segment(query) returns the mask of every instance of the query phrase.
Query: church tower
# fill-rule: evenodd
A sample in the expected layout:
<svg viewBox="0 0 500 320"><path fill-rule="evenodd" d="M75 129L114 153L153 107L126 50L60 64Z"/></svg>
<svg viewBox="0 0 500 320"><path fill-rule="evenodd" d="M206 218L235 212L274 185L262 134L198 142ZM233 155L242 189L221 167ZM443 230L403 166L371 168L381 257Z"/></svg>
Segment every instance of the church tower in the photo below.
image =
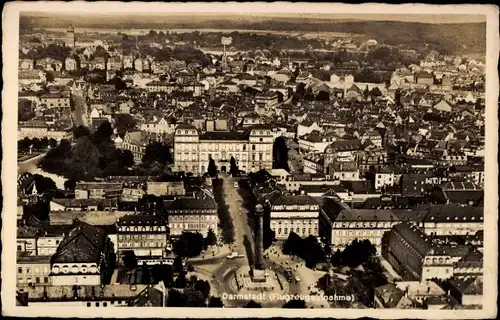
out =
<svg viewBox="0 0 500 320"><path fill-rule="evenodd" d="M66 36L66 46L70 47L71 48L75 48L75 36L74 29L72 25L70 25L67 31Z"/></svg>

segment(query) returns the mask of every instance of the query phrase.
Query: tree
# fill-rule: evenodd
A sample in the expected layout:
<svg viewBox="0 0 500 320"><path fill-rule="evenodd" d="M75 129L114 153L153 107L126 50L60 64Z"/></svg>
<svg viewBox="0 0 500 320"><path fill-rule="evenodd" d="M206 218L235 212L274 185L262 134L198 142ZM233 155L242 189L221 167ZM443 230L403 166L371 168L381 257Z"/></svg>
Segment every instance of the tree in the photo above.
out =
<svg viewBox="0 0 500 320"><path fill-rule="evenodd" d="M205 280L196 280L194 287L197 291L201 292L203 297L204 301L209 298L211 288L209 282Z"/></svg>
<svg viewBox="0 0 500 320"><path fill-rule="evenodd" d="M362 241L355 239L349 244L344 249L341 254L340 260L342 265L348 266L352 268L355 268L369 260L372 257L376 255L376 249L373 245L369 240L362 240ZM338 257L334 258L338 260Z"/></svg>
<svg viewBox="0 0 500 320"><path fill-rule="evenodd" d="M162 164L163 166L169 163L172 163L172 159L169 148L167 145L160 142L154 142L147 145L144 156L143 155L142 161L145 165L150 166L155 162Z"/></svg>
<svg viewBox="0 0 500 320"><path fill-rule="evenodd" d="M186 232L181 234L180 238L174 243L174 253L181 257L193 257L199 255L203 249L203 236L199 233Z"/></svg>
<svg viewBox="0 0 500 320"><path fill-rule="evenodd" d="M185 271L181 271L178 275L174 282L173 286L176 288L185 288L187 284L186 272Z"/></svg>
<svg viewBox="0 0 500 320"><path fill-rule="evenodd" d="M208 307L213 308L223 308L224 306L223 302L222 302L221 298L211 296L208 303Z"/></svg>
<svg viewBox="0 0 500 320"><path fill-rule="evenodd" d="M103 142L111 141L111 137L113 134L113 129L111 125L108 121L106 121L99 125L99 126L96 131L93 135L93 140L98 143Z"/></svg>
<svg viewBox="0 0 500 320"><path fill-rule="evenodd" d="M98 165L99 167L99 157L100 159L99 151L97 148L88 137L82 137L77 140L71 151L71 156L68 162L68 168L72 168L69 178L80 180L84 180L91 179L96 176L99 176Z"/></svg>
<svg viewBox="0 0 500 320"><path fill-rule="evenodd" d="M128 167L133 167L135 163L133 155L131 151L129 150L121 150L121 162L123 166Z"/></svg>
<svg viewBox="0 0 500 320"><path fill-rule="evenodd" d="M167 306L170 307L183 307L186 305L185 296L182 292L176 289L171 289L168 291Z"/></svg>
<svg viewBox="0 0 500 320"><path fill-rule="evenodd" d="M374 97L378 97L382 96L382 93L378 87L374 87L370 92L370 94Z"/></svg>
<svg viewBox="0 0 500 320"><path fill-rule="evenodd" d="M245 308L262 308L262 305L261 304L256 302L253 300L249 301L244 307Z"/></svg>
<svg viewBox="0 0 500 320"><path fill-rule="evenodd" d="M318 101L329 101L330 97L329 92L322 90L318 92L315 99Z"/></svg>
<svg viewBox="0 0 500 320"><path fill-rule="evenodd" d="M315 236L310 236L304 239L300 238L295 232L291 232L288 238L283 245L282 251L285 254L295 255L300 257L305 260L306 267L310 268L314 268L316 264L324 260L325 254L318 241Z"/></svg>
<svg viewBox="0 0 500 320"><path fill-rule="evenodd" d="M398 89L396 89L395 94L395 104L398 106L402 105L401 104L401 91L398 87Z"/></svg>
<svg viewBox="0 0 500 320"><path fill-rule="evenodd" d="M128 250L123 252L122 261L125 267L130 270L136 269L138 265L138 261L134 251L132 250Z"/></svg>
<svg viewBox="0 0 500 320"><path fill-rule="evenodd" d="M95 48L94 55L93 53L94 58L99 57L109 58L109 55L105 48L99 45Z"/></svg>
<svg viewBox="0 0 500 320"><path fill-rule="evenodd" d="M208 169L207 171L209 175L213 178L215 178L217 175L217 168L214 159L210 157L209 160Z"/></svg>
<svg viewBox="0 0 500 320"><path fill-rule="evenodd" d="M335 266L340 266L342 262L342 255L340 250L338 249L332 254L331 259L331 263Z"/></svg>
<svg viewBox="0 0 500 320"><path fill-rule="evenodd" d="M149 268L147 264L144 261L141 268L141 284L150 284L153 282L153 278Z"/></svg>
<svg viewBox="0 0 500 320"><path fill-rule="evenodd" d="M50 178L37 174L36 174L32 177L34 177L35 186L38 193L39 194L43 194L45 191L50 190L56 190L57 188L56 183Z"/></svg>
<svg viewBox="0 0 500 320"><path fill-rule="evenodd" d="M49 140L49 146L50 148L54 148L56 147L58 143L56 142L58 141L52 138L50 139Z"/></svg>
<svg viewBox="0 0 500 320"><path fill-rule="evenodd" d="M136 120L129 114L117 114L114 118L115 122L115 126L117 131L117 134L123 136L127 131L131 131L134 130L137 124Z"/></svg>
<svg viewBox="0 0 500 320"><path fill-rule="evenodd" d="M217 242L217 238L213 230L211 229L209 229L207 235L207 236L204 240L204 245L207 246L212 246L216 244Z"/></svg>
<svg viewBox="0 0 500 320"><path fill-rule="evenodd" d="M285 254L293 254L296 252L300 251L301 241L302 239L294 232L290 232L290 233L287 239L283 245L282 252Z"/></svg>
<svg viewBox="0 0 500 320"><path fill-rule="evenodd" d="M230 163L230 170L229 172L233 177L238 175L239 171L239 169L236 163L235 157L231 156Z"/></svg>
<svg viewBox="0 0 500 320"><path fill-rule="evenodd" d="M48 221L49 216L50 208L49 202L45 201L38 201L38 202L30 204L23 206L23 219L27 219L32 216L34 216L41 221Z"/></svg>
<svg viewBox="0 0 500 320"><path fill-rule="evenodd" d="M367 99L370 94L370 92L368 87L367 85L363 92L363 95L364 99Z"/></svg>
<svg viewBox="0 0 500 320"><path fill-rule="evenodd" d="M113 85L114 85L115 90L119 92L127 88L127 85L125 81L124 81L119 77L115 77L108 82Z"/></svg>
<svg viewBox="0 0 500 320"><path fill-rule="evenodd" d="M172 267L173 266L160 264L161 265L153 265L151 271L152 277L158 281L162 281L165 287L168 288L172 287L173 283L173 272Z"/></svg>
<svg viewBox="0 0 500 320"><path fill-rule="evenodd" d="M283 305L283 308L296 308L294 309L306 308L306 304L304 300L300 299L301 300L298 300L293 299L288 301Z"/></svg>
<svg viewBox="0 0 500 320"><path fill-rule="evenodd" d="M27 152L29 151L31 146L32 146L32 140L29 138L26 137L21 140L18 140L18 151Z"/></svg>
<svg viewBox="0 0 500 320"><path fill-rule="evenodd" d="M289 172L288 159L288 147L287 147L285 138L281 137L277 137L273 145L273 167L276 169L284 169Z"/></svg>
<svg viewBox="0 0 500 320"><path fill-rule="evenodd" d="M69 179L64 182L64 186L65 190L74 191L76 187L77 182L78 181L73 179Z"/></svg>
<svg viewBox="0 0 500 320"><path fill-rule="evenodd" d="M184 269L184 267L183 260L181 256L176 256L174 260L173 267L173 271L177 273L181 273Z"/></svg>
<svg viewBox="0 0 500 320"><path fill-rule="evenodd" d="M185 306L188 307L205 307L205 300L206 300L201 292L192 288L186 288L183 293L184 293L186 303Z"/></svg>
<svg viewBox="0 0 500 320"><path fill-rule="evenodd" d="M54 74L51 72L46 72L46 76L45 78L47 83L51 83L54 82L55 78L54 79Z"/></svg>
<svg viewBox="0 0 500 320"><path fill-rule="evenodd" d="M155 38L157 36L157 32L154 30L150 30L148 34L149 38L152 39L150 38Z"/></svg>

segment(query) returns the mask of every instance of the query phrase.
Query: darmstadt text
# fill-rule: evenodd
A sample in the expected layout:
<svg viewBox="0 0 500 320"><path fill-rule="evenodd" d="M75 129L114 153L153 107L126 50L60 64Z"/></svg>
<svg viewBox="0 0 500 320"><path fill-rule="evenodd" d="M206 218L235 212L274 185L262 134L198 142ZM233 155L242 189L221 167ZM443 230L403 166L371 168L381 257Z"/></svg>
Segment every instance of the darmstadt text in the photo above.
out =
<svg viewBox="0 0 500 320"><path fill-rule="evenodd" d="M295 295L280 294L270 293L248 294L233 294L223 293L222 298L226 300L266 300L271 301L280 300L284 301L297 300L303 300L307 302L312 301L341 301L354 302L354 294L348 295L324 295L320 296L299 294Z"/></svg>

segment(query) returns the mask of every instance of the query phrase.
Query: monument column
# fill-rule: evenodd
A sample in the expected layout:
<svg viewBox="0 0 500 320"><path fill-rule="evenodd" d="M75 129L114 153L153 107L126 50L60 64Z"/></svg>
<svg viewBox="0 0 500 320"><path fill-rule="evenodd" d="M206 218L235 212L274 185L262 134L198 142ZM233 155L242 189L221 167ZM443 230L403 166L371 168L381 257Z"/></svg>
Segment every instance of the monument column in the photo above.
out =
<svg viewBox="0 0 500 320"><path fill-rule="evenodd" d="M263 257L263 217L264 209L261 204L257 204L255 208L255 216L257 220L255 239L255 260L254 265L255 269L260 270L264 270Z"/></svg>

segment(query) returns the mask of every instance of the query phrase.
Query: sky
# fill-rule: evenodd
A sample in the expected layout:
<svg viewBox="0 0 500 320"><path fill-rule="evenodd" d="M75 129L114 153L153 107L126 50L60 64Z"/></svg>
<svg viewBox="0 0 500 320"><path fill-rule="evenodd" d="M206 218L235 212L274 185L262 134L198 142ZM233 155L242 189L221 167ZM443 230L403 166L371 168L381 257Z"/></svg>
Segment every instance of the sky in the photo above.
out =
<svg viewBox="0 0 500 320"><path fill-rule="evenodd" d="M486 21L486 15L460 14L361 14L345 13L323 14L271 13L197 13L172 13L162 14L157 12L149 13L144 12L131 14L130 12L125 13L123 12L111 14L107 13L94 13L90 14L74 13L31 13L26 13L27 16L49 16L57 19L58 17L65 18L69 18L84 19L91 16L94 19L99 16L103 18L108 17L112 17L116 18L117 16L126 15L128 20L136 17L141 20L144 16L150 16L179 19L184 16L188 22L190 17L203 18L211 20L247 18L251 19L260 18L268 19L277 18L291 18L298 19L303 18L312 20L319 19L330 19L336 21L356 20L375 21L393 21L410 22L433 23L478 23Z"/></svg>

